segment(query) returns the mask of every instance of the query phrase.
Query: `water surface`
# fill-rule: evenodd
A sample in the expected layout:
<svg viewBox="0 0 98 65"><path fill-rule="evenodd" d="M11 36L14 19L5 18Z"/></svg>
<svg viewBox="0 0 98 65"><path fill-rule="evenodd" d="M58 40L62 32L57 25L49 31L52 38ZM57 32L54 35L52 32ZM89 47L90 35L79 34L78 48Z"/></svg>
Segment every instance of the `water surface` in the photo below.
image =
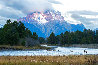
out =
<svg viewBox="0 0 98 65"><path fill-rule="evenodd" d="M45 56L57 56L61 55L59 56L68 55L86 55L91 54L89 55L94 55L98 54L98 49L84 48L68 47L64 47L52 46L48 46L46 47L51 47L54 49L52 50L47 51L49 50L11 50L3 51L5 50L1 51L0 52L0 56L42 56L40 55ZM84 50L88 52L86 54L84 51Z"/></svg>

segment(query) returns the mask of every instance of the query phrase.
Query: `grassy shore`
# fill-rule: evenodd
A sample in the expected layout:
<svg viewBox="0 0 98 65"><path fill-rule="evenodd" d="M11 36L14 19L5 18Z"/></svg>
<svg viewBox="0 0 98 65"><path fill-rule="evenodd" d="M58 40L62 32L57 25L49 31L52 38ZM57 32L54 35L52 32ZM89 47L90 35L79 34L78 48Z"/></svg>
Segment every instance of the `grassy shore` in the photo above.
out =
<svg viewBox="0 0 98 65"><path fill-rule="evenodd" d="M98 65L98 55L81 55L83 56L75 55L70 56L72 55L68 56L0 56L0 65Z"/></svg>
<svg viewBox="0 0 98 65"><path fill-rule="evenodd" d="M47 49L45 50L52 49L48 47L36 46L29 47L23 46L14 46L4 45L0 45L0 50L26 50L39 49Z"/></svg>
<svg viewBox="0 0 98 65"><path fill-rule="evenodd" d="M64 47L74 47L87 48L93 48L98 49L98 44L65 44Z"/></svg>
<svg viewBox="0 0 98 65"><path fill-rule="evenodd" d="M68 47L74 47L87 48L91 48L98 49L98 44L68 44L62 45L54 44L50 45L52 44L44 44L50 46L55 46Z"/></svg>

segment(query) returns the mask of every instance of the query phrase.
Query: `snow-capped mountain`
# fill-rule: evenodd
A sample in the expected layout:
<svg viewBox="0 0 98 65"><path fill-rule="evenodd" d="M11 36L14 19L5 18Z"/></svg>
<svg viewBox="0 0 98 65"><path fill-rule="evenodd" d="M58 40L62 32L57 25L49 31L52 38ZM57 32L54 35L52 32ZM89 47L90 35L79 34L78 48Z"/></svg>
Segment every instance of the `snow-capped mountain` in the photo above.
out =
<svg viewBox="0 0 98 65"><path fill-rule="evenodd" d="M34 21L36 21L38 23L42 24L46 23L50 21L59 20L61 22L65 21L64 20L64 17L60 15L62 14L58 11L56 12L53 10L49 11L51 10L47 10L44 12L34 12L30 14L25 17L18 19L18 21L24 21L29 23L30 21L30 23Z"/></svg>
<svg viewBox="0 0 98 65"><path fill-rule="evenodd" d="M43 12L34 12L30 14L29 14L25 17L18 19L18 21L22 21L20 22L24 23L25 26L31 30L31 32L36 32L39 36L40 37L47 37L52 33L50 32L54 32L56 36L57 35L58 35L66 31L74 31L78 30L83 31L85 28L83 24L76 24L78 25L71 24L66 21L65 21L63 16L60 15L62 14L58 11L51 10L47 10Z"/></svg>

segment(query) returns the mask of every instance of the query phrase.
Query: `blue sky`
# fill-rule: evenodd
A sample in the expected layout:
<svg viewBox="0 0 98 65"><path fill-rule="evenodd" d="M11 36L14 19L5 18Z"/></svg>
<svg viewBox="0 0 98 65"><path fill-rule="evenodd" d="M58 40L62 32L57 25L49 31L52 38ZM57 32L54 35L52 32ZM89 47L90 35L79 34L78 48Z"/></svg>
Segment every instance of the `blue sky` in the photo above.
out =
<svg viewBox="0 0 98 65"><path fill-rule="evenodd" d="M6 20L10 18L11 20L15 20L21 17L23 17L27 15L27 14L32 12L35 11L43 11L47 9L54 9L59 11L63 14L61 15L64 16L66 21L70 22L68 23L76 24L83 23L88 30L89 28L93 30L93 29L98 28L98 1L96 0L0 0L0 24L3 24L4 25Z"/></svg>

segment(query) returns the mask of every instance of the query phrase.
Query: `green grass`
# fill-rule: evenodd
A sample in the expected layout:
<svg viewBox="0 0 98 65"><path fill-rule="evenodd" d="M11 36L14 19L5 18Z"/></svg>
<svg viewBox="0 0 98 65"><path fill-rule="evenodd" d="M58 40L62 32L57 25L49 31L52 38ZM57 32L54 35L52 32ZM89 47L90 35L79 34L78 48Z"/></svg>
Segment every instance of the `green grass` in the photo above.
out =
<svg viewBox="0 0 98 65"><path fill-rule="evenodd" d="M73 56L69 55L71 56L1 56L0 59L0 65L98 65L98 55L85 55L81 56L77 55L71 55Z"/></svg>

